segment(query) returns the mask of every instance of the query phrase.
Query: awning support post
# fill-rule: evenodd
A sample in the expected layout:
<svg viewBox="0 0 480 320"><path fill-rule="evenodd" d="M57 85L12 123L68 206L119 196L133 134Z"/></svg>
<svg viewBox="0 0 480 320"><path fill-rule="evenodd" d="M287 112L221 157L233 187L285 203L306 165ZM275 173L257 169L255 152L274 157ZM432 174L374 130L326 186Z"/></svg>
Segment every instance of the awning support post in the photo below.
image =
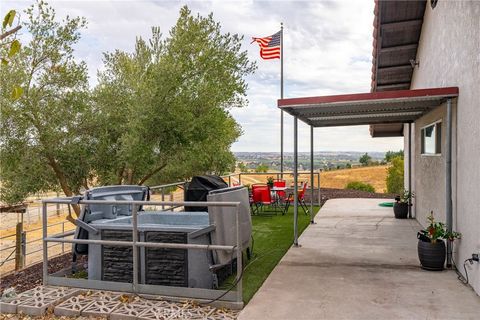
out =
<svg viewBox="0 0 480 320"><path fill-rule="evenodd" d="M294 116L294 246L298 246L298 121L297 116Z"/></svg>
<svg viewBox="0 0 480 320"><path fill-rule="evenodd" d="M314 225L314 214L313 210L314 196L314 127L310 125L310 192L311 196L310 205L310 223Z"/></svg>
<svg viewBox="0 0 480 320"><path fill-rule="evenodd" d="M452 193L452 98L447 99L446 114L446 149L445 153L446 165L446 219L447 229L450 233L453 229L453 216ZM447 266L449 269L452 265L452 241L447 241Z"/></svg>
<svg viewBox="0 0 480 320"><path fill-rule="evenodd" d="M412 147L411 149L412 143L412 124L408 122L408 190L411 194L412 190L412 157L411 152L412 154ZM408 217L412 219L412 201L411 196L408 200Z"/></svg>

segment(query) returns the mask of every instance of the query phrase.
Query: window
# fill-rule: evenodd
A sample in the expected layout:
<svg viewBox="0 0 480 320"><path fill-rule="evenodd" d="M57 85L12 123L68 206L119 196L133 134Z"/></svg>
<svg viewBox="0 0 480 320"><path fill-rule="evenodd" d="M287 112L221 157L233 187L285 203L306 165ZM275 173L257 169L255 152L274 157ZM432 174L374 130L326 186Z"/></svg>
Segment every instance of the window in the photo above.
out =
<svg viewBox="0 0 480 320"><path fill-rule="evenodd" d="M424 155L437 155L441 154L441 121L436 123L432 124L421 129L421 153Z"/></svg>

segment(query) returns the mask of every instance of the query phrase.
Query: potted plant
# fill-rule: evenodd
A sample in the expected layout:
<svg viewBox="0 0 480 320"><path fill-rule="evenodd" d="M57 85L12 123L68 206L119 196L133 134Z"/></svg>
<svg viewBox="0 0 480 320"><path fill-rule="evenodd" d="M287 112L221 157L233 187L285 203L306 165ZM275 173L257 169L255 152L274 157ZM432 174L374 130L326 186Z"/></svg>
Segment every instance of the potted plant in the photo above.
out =
<svg viewBox="0 0 480 320"><path fill-rule="evenodd" d="M417 234L418 242L418 256L423 269L435 271L440 271L444 269L444 266L446 254L445 240L452 241L461 237L460 233L452 231L448 231L444 223L435 221L434 217L433 210L427 218L429 225Z"/></svg>
<svg viewBox="0 0 480 320"><path fill-rule="evenodd" d="M414 198L414 193L407 190L404 190L403 194L399 196L395 197L395 202L393 207L395 218L400 219L406 219L408 216L408 209L411 204L410 205L410 200Z"/></svg>
<svg viewBox="0 0 480 320"><path fill-rule="evenodd" d="M274 178L272 176L268 176L270 177L267 177L267 185L271 188L273 187L274 183Z"/></svg>

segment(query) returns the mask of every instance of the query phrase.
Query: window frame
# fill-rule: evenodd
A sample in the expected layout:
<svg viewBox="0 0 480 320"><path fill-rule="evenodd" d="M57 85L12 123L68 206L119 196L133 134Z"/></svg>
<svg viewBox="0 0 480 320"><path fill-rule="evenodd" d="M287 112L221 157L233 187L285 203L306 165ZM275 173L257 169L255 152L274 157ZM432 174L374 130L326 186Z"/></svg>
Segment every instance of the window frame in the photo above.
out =
<svg viewBox="0 0 480 320"><path fill-rule="evenodd" d="M424 126L420 128L420 152L421 156L442 156L442 131L443 127L442 123L442 119L436 121ZM431 127L431 126L435 126L435 153L426 153L425 150L425 141L424 139L425 129Z"/></svg>

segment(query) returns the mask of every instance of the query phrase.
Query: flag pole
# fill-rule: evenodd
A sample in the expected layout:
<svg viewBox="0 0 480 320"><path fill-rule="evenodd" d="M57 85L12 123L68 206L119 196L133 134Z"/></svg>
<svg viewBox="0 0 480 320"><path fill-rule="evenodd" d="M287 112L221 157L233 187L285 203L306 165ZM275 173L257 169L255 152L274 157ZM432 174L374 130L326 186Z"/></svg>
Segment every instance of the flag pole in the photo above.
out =
<svg viewBox="0 0 480 320"><path fill-rule="evenodd" d="M280 164L281 177L283 180L284 162L284 153L283 155L284 139L283 125L284 119L284 112L282 108L281 113L281 124L280 151L281 155ZM281 44L280 42L281 55L280 60L281 58L281 74L280 83L281 87L280 94L280 98L283 99L284 95L283 74L283 22L281 22Z"/></svg>

